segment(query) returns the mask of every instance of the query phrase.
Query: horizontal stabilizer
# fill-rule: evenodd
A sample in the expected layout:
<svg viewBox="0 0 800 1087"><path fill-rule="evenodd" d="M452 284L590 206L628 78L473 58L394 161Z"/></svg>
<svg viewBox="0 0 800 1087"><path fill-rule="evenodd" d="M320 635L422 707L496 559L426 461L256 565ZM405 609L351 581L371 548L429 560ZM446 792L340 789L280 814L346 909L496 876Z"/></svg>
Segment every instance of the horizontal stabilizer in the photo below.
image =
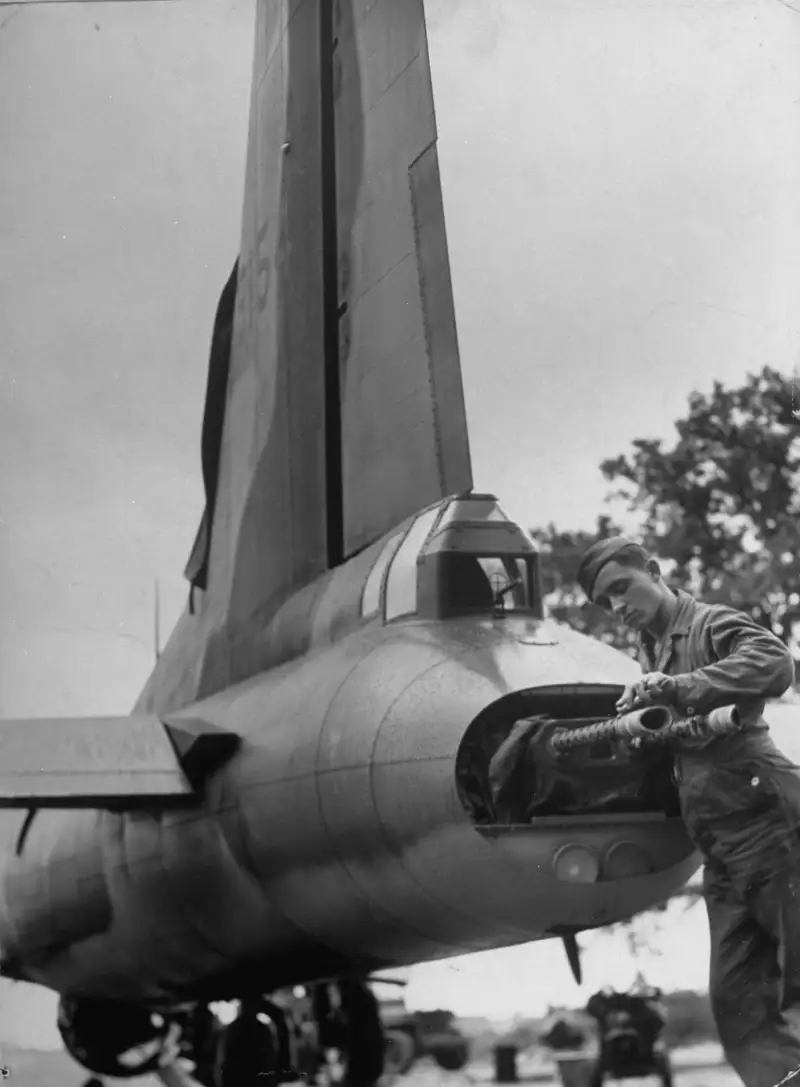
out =
<svg viewBox="0 0 800 1087"><path fill-rule="evenodd" d="M121 810L192 805L206 777L230 758L239 745L240 738L199 722L182 720L173 726L152 715L118 717L0 720L0 808L105 808Z"/></svg>

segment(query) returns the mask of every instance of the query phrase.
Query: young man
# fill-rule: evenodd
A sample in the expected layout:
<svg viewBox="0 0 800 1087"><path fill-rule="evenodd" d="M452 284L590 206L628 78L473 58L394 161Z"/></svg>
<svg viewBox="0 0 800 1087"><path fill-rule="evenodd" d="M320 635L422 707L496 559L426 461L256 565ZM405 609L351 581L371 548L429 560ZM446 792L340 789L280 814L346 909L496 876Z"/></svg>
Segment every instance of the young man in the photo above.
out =
<svg viewBox="0 0 800 1087"><path fill-rule="evenodd" d="M736 734L689 745L683 741L676 755L675 768L684 821L705 862L704 887L711 937L710 996L717 1029L728 1060L747 1087L800 1086L800 770L774 746L762 715L766 699L780 696L794 681L794 662L784 643L742 613L723 606L702 604L683 591L673 591L662 579L658 563L637 544L622 536L596 542L583 556L577 578L589 599L614 612L640 633L640 661L645 675L627 688L618 703L619 712L647 704L671 704L684 716L704 714L719 706L736 704L744 727Z"/></svg>

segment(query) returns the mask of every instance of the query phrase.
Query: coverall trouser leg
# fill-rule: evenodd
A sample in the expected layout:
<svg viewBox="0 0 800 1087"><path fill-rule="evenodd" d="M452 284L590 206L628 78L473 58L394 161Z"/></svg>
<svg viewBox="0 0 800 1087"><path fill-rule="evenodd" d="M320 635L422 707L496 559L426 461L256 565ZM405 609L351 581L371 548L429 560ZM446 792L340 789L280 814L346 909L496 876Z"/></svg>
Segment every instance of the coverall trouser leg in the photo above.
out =
<svg viewBox="0 0 800 1087"><path fill-rule="evenodd" d="M706 869L705 888L711 943L710 998L718 1033L728 1061L747 1087L777 1087L778 1083L793 1087L800 1087L800 871L794 863L743 898L724 875Z"/></svg>

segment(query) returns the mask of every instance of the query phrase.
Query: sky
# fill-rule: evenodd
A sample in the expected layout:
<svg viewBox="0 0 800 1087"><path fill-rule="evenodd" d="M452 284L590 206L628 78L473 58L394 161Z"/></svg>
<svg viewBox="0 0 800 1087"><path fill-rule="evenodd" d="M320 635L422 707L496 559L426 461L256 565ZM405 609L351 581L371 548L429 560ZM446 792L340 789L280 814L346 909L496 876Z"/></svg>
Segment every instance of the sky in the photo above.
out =
<svg viewBox="0 0 800 1087"><path fill-rule="evenodd" d="M597 466L641 436L668 439L693 390L709 391L714 380L735 384L765 364L792 374L800 362L797 300L800 283L800 12L781 0L426 0L446 221L476 487L494 491L522 524L592 527L607 489ZM47 5L0 8L0 600L0 715L7 716L127 713L153 665L153 583L159 582L165 633L187 599L182 574L202 506L199 442L209 336L218 295L238 249L253 32L253 0L178 0L172 3ZM504 1015L550 994L575 992L558 943L417 968L407 995L469 1014ZM20 988L0 1005L0 1036L38 1029L37 997ZM704 925L693 915L693 929L681 928L682 963L705 962ZM598 946L589 956L598 978L623 957Z"/></svg>
<svg viewBox="0 0 800 1087"><path fill-rule="evenodd" d="M497 950L412 968L405 991L406 1005L415 1009L446 1008L463 1017L487 1017L502 1021L521 1016L540 1017L551 1007L583 1007L593 993L608 985L623 992L633 985L640 970L650 984L661 986L664 991L680 988L704 990L708 983L709 939L704 903L689 904L678 899L670 905L666 915L643 915L634 922L638 934L647 940L647 948L631 956L622 933L601 930L579 936L583 976L581 987L574 982L561 941L556 940Z"/></svg>

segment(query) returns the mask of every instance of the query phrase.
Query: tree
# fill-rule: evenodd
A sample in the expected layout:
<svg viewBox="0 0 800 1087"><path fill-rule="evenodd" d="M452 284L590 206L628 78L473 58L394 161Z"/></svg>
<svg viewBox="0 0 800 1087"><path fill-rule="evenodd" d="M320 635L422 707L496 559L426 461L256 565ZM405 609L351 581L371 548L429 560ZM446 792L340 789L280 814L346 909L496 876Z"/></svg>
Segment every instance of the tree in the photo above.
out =
<svg viewBox="0 0 800 1087"><path fill-rule="evenodd" d="M626 942L629 954L635 961L645 952L661 954L657 949L660 940L667 932L679 930L684 917L702 898L702 878L694 877L687 885L670 895L666 900L631 917L596 930L592 935L592 943L608 943L618 948L620 938Z"/></svg>
<svg viewBox="0 0 800 1087"><path fill-rule="evenodd" d="M531 534L538 543L542 554L542 582L550 613L555 619L567 623L575 629L593 636L626 652L635 653L637 637L635 633L627 629L613 616L587 601L577 582L577 570L583 553L593 542L619 533L620 529L607 516L598 517L596 532L590 533L581 530L561 532L552 523L546 529L531 529Z"/></svg>
<svg viewBox="0 0 800 1087"><path fill-rule="evenodd" d="M697 993L690 990L680 990L663 995L662 1002L665 1008L667 1020L663 1035L664 1041L668 1047L683 1045L690 1045L718 1039L709 999L707 993Z"/></svg>
<svg viewBox="0 0 800 1087"><path fill-rule="evenodd" d="M677 421L678 441L668 450L660 440L640 439L633 442L634 452L603 462L600 470L619 488L608 497L625 498L631 509L646 513L643 543L661 558L675 561L671 580L695 590L708 602L723 601L746 611L788 642L795 622L800 620L800 453L800 425L793 380L766 366L760 374L750 376L740 388L726 389L717 381L710 395L691 394L687 417Z"/></svg>

